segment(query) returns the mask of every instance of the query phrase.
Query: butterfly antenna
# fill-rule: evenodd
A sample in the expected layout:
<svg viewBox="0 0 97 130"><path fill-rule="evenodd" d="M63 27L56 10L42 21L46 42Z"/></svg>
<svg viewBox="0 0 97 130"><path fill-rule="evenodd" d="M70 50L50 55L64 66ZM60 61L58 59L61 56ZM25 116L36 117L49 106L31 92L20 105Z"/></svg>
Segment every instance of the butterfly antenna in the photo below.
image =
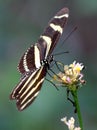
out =
<svg viewBox="0 0 97 130"><path fill-rule="evenodd" d="M53 56L60 55L65 53L69 53L69 51L63 51L65 52L61 52L53 54Z"/></svg>
<svg viewBox="0 0 97 130"><path fill-rule="evenodd" d="M62 45L65 41L69 40L68 39L73 33L74 32L76 31L78 27L76 25L66 37L64 41L63 40Z"/></svg>
<svg viewBox="0 0 97 130"><path fill-rule="evenodd" d="M64 42L67 40L68 40L68 39L72 34L74 32L77 30L77 26L76 25L66 37L64 41L62 43L61 47L62 47ZM61 52L53 54L53 56L58 55L64 54L65 53L69 53L69 51L63 51L65 52Z"/></svg>

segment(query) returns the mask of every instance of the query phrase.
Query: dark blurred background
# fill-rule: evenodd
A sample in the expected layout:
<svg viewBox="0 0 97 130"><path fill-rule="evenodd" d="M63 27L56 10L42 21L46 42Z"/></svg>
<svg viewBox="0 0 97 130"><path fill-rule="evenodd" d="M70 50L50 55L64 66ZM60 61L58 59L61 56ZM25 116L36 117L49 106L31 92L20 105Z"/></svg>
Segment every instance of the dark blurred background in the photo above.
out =
<svg viewBox="0 0 97 130"><path fill-rule="evenodd" d="M55 52L69 51L69 54L61 55L55 57L55 59L63 62L63 60L65 64L70 64L75 60L83 63L86 67L84 71L85 78L86 82L86 85L80 89L78 93L79 99L84 125L84 130L97 130L97 1L93 0L89 1L90 0L39 0L0 0L0 130L60 130L64 130L68 128L59 120L65 116L69 117L74 116L77 123L77 116L73 113L74 109L71 103L67 101L66 96L66 89L60 87L60 91L57 91L53 85L46 81L44 83L41 91L39 95L32 105L29 108L22 112L20 112L17 110L15 102L9 100L9 95L12 90L19 81L20 75L17 69L17 65L19 60L21 56L31 44L35 43L47 25L48 21L55 15L57 11L65 6L69 8L70 12L70 16L68 22L68 23L60 40L59 43L54 51ZM79 28L64 42L63 42L67 36L76 25Z"/></svg>

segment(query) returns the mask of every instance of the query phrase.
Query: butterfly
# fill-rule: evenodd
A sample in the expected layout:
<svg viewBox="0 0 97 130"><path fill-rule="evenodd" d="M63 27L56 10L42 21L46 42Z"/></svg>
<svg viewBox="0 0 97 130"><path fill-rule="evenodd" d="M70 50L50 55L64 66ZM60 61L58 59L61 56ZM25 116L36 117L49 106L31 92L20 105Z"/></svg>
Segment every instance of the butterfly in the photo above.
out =
<svg viewBox="0 0 97 130"><path fill-rule="evenodd" d="M28 49L22 56L18 65L18 69L21 75L22 75L20 80L19 82L13 90L10 95L10 99L12 100L16 100L16 104L19 111L21 111L28 107L35 99L38 95L40 91L50 65L53 60L52 52L57 43L59 39L62 34L65 25L66 25L68 17L69 17L69 9L65 7L64 7L52 18L48 24L48 25L44 31L44 32L39 38L37 42L29 48Z"/></svg>

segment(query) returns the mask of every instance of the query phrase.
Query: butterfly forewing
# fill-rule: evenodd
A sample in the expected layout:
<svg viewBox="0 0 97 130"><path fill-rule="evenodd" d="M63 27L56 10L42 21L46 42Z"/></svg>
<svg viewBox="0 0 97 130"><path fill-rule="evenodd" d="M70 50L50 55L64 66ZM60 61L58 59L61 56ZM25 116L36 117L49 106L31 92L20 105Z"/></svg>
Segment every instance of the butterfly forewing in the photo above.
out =
<svg viewBox="0 0 97 130"><path fill-rule="evenodd" d="M37 44L39 44L40 48L43 48L39 50L42 50L43 53L44 51L42 59L40 60L43 60L45 56L46 59L47 57L47 56L51 55L52 52L55 46L59 39L61 34L62 34L64 26L66 25L68 17L69 17L69 12L68 8L64 8L60 10L50 21L47 27L44 32L40 37ZM44 47L45 45L45 49Z"/></svg>
<svg viewBox="0 0 97 130"><path fill-rule="evenodd" d="M31 71L35 71L35 69L39 68L41 66L40 61L40 51L37 46L33 46L33 44L24 54L21 58L19 64L18 65L18 69L21 74L24 74ZM38 62L37 63L36 65L36 58Z"/></svg>
<svg viewBox="0 0 97 130"><path fill-rule="evenodd" d="M50 63L48 63L48 58L51 54L60 37L61 33L62 34L65 23L66 24L68 16L69 16L69 11L67 8L63 8L53 17L44 31L44 32L40 37L35 45L32 45L24 54L21 58L19 63L18 68L19 72L22 74L22 78L21 78L19 83L12 92L10 96L11 99L15 99L17 103L16 103L18 108L20 111L24 109L32 103L33 101L37 96L38 95L45 77L46 75L47 70ZM44 62L45 61L47 62Z"/></svg>

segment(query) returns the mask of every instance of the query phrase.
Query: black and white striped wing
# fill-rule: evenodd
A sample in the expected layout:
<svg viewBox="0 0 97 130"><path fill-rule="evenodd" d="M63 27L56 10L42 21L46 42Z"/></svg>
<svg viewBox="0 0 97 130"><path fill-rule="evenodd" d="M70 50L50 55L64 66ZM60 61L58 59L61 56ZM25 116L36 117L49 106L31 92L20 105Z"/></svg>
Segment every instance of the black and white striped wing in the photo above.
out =
<svg viewBox="0 0 97 130"><path fill-rule="evenodd" d="M27 107L32 103L39 93L43 82L46 74L46 70L45 66L43 66L39 69L36 69L34 72L27 75L22 79L21 80L14 90L13 91L10 96L11 96L11 99L15 99L16 101L16 105L17 103L18 110L22 111L23 110Z"/></svg>
<svg viewBox="0 0 97 130"><path fill-rule="evenodd" d="M55 46L59 39L61 34L62 34L65 23L66 24L68 16L69 16L69 12L67 8L63 8L52 18L44 32L40 37L37 43L36 44L31 46L24 54L21 58L19 63L18 68L19 71L22 75L22 79L21 77L20 81L16 87L15 87L10 96L10 99L15 100L16 100L17 104L16 102L18 108L20 111L24 109L30 105L34 100L37 96L41 88L43 82L46 75L46 73L48 68L44 62L44 66L42 63L43 60L47 60L47 59L52 52Z"/></svg>
<svg viewBox="0 0 97 130"><path fill-rule="evenodd" d="M40 68L41 64L41 58L40 60L41 55L40 57L40 52L39 48L35 45L33 45L29 48L28 49L21 58L19 64L18 65L18 69L19 71L22 75L26 75L24 74L31 72L29 73L33 72L38 68Z"/></svg>
<svg viewBox="0 0 97 130"><path fill-rule="evenodd" d="M67 20L69 16L69 12L68 8L64 8L60 10L50 21L47 27L44 32L40 37L38 41L37 46L39 47L41 54L42 52L41 56L41 60L42 60L46 59L50 54L51 56L51 54L59 39L63 32L63 29L67 22Z"/></svg>

